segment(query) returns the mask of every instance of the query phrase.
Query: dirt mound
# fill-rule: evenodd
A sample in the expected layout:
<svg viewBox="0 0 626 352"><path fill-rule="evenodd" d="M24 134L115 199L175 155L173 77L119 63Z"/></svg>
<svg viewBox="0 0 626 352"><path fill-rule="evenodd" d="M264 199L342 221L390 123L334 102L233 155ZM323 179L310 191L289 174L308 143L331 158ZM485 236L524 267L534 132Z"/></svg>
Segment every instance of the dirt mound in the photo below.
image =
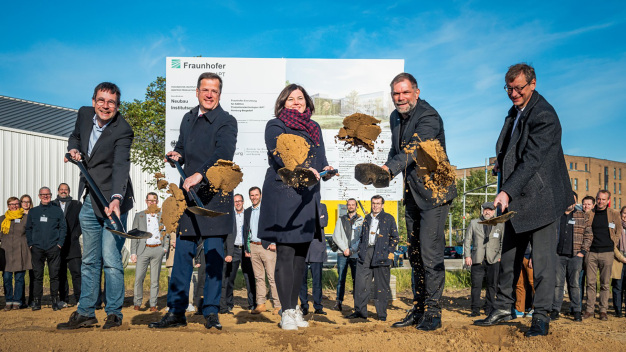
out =
<svg viewBox="0 0 626 352"><path fill-rule="evenodd" d="M187 207L183 192L178 186L173 183L170 183L168 193L172 195L163 202L162 211L161 222L166 233L175 233L178 227L178 222Z"/></svg>
<svg viewBox="0 0 626 352"><path fill-rule="evenodd" d="M373 153L374 144L381 131L381 127L377 125L382 121L369 115L359 113L355 113L344 118L343 123L344 127L340 128L337 138L349 145L358 148L356 149L364 148Z"/></svg>
<svg viewBox="0 0 626 352"><path fill-rule="evenodd" d="M234 163L235 162L220 159L211 167L206 171L206 176L210 183L210 186L213 190L220 191L225 194L231 192L242 182L243 174L239 166Z"/></svg>
<svg viewBox="0 0 626 352"><path fill-rule="evenodd" d="M274 154L278 155L284 163L286 168L290 170L294 170L296 166L303 164L307 159L310 146L303 137L291 134L283 133L277 137L276 149L274 150Z"/></svg>
<svg viewBox="0 0 626 352"><path fill-rule="evenodd" d="M416 170L418 175L422 178L426 188L431 190L434 198L440 199L444 198L447 193L447 189L455 180L455 175L454 170L450 164L447 156L439 141L435 139L423 141L420 140L416 133L413 137L418 137L419 142L407 144L404 149L406 154L411 154L415 152L413 157L416 163Z"/></svg>

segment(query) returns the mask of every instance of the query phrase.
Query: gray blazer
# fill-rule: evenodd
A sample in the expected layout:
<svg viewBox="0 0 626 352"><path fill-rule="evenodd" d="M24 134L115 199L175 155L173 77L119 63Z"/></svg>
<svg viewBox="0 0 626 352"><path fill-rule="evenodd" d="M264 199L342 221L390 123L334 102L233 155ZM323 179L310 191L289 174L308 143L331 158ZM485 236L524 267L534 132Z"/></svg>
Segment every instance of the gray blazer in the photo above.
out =
<svg viewBox="0 0 626 352"><path fill-rule="evenodd" d="M470 257L470 252L473 265L474 264L480 264L484 259L490 264L494 264L501 258L502 244L504 229L504 222L491 227L491 231L488 235L488 241L485 245L485 239L484 226L479 223L480 219L473 219L468 226L464 240L463 250L464 258Z"/></svg>
<svg viewBox="0 0 626 352"><path fill-rule="evenodd" d="M141 231L147 231L147 220L145 211L142 211L135 214L132 228L137 229ZM131 239L131 255L135 253L138 257L142 254L146 247L146 239ZM161 246L166 253L169 249L170 243L169 234L162 237ZM161 223L161 214L160 211L157 215L159 224Z"/></svg>

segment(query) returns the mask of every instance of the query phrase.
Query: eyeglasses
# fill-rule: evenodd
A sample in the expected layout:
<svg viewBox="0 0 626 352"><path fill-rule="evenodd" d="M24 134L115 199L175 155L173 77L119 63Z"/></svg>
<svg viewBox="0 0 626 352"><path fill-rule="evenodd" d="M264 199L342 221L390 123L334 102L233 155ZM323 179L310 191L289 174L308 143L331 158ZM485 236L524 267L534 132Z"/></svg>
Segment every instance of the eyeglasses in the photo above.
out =
<svg viewBox="0 0 626 352"><path fill-rule="evenodd" d="M527 82L527 84L521 87L510 87L507 85L504 86L504 90L508 93L506 94L511 94L514 89L518 94L521 94L522 90L531 83L529 82Z"/></svg>
<svg viewBox="0 0 626 352"><path fill-rule="evenodd" d="M39 194L39 196L44 197L51 197L51 194L49 193L47 194Z"/></svg>
<svg viewBox="0 0 626 352"><path fill-rule="evenodd" d="M12 206L18 206L21 204L17 203L10 203L7 205Z"/></svg>
<svg viewBox="0 0 626 352"><path fill-rule="evenodd" d="M157 200L147 199L146 202L151 203L157 203Z"/></svg>
<svg viewBox="0 0 626 352"><path fill-rule="evenodd" d="M102 106L107 105L113 107L115 107L117 104L117 102L113 100L110 100L106 101L102 98L98 98L96 101L96 103L98 106Z"/></svg>

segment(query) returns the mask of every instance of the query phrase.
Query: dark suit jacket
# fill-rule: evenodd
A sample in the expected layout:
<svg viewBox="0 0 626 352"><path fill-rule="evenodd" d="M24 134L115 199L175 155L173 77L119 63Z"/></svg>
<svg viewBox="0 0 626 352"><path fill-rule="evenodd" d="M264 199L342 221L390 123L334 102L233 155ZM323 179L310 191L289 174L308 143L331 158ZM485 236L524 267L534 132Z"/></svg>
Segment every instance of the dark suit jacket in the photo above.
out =
<svg viewBox="0 0 626 352"><path fill-rule="evenodd" d="M68 141L68 150L77 149L82 153L88 172L106 199L110 201L112 195L119 194L125 197L120 207L121 214L129 211L133 206L133 190L129 174L130 170L130 150L134 135L130 126L119 112L114 116L97 141L93 148L91 156L87 155L89 141L93 126L93 118L95 114L95 108L86 106L79 109L75 127ZM99 217L104 217L104 207L93 194L91 203L95 205L94 212ZM81 175L78 194L79 199L83 196L83 192L88 186L83 176Z"/></svg>
<svg viewBox="0 0 626 352"><path fill-rule="evenodd" d="M393 254L399 241L399 237L396 222L394 216L383 211L377 217L379 221L378 234L375 239L374 246L374 251L371 263L371 267L382 266L391 266L393 262L393 259L389 259L389 254ZM365 218L362 228L358 253L358 260L360 263L364 263L369 241L369 230L373 215L369 214Z"/></svg>
<svg viewBox="0 0 626 352"><path fill-rule="evenodd" d="M496 146L496 151L502 177L501 190L506 192L510 198L508 209L518 214L510 220L515 232L524 232L537 229L553 222L560 217L572 202L573 195L561 144L561 127L559 119L554 109L538 92L534 91L518 122L516 129L511 137L511 132L518 110L513 106L509 111Z"/></svg>
<svg viewBox="0 0 626 352"><path fill-rule="evenodd" d="M80 258L82 255L79 238L82 232L80 226L79 215L82 208L82 203L77 200L71 200L66 206L64 214L65 216L67 226L66 237L61 252L61 256L65 259ZM59 207L61 206L57 198L51 202Z"/></svg>
<svg viewBox="0 0 626 352"><path fill-rule="evenodd" d="M252 208L253 207L249 207L244 210L244 214L243 237L243 241L245 248L246 252L250 252L250 248L248 247L250 231L250 224ZM273 243L272 242L265 240L261 239L262 247L268 250L268 246ZM260 224L260 220L259 218L259 222ZM257 231L257 235L259 234Z"/></svg>
<svg viewBox="0 0 626 352"><path fill-rule="evenodd" d="M392 134L392 144L386 164L394 177L401 173L404 174L405 190L408 186L419 208L425 210L447 203L456 197L457 191L454 183L447 188L447 193L441 198L434 198L431 190L425 187L422 178L418 176L415 163L416 151L411 154L406 154L402 148L408 144L415 145L420 140L424 141L434 139L438 139L445 152L446 146L443 122L437 111L424 100L418 99L417 104L408 118L409 120L402 136L400 136L401 122L401 117L397 110L393 111L390 117L390 122Z"/></svg>
<svg viewBox="0 0 626 352"><path fill-rule="evenodd" d="M327 259L326 244L324 228L328 225L328 214L326 205L320 202L319 215L320 229L320 233L315 236L311 242L307 253L306 260L307 263L324 263Z"/></svg>

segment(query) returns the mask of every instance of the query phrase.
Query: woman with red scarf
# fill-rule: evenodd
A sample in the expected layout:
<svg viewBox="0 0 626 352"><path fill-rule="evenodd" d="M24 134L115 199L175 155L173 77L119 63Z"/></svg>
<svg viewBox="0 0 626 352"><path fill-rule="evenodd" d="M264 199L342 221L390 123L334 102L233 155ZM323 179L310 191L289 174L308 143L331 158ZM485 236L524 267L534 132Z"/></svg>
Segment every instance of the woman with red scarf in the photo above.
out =
<svg viewBox="0 0 626 352"><path fill-rule="evenodd" d="M0 216L1 230L1 247L5 251L6 259L6 266L3 274L3 278L6 303L4 310L19 309L23 303L22 298L24 290L24 275L26 270L32 269L31 257L26 238L25 228L27 216L24 209L20 208L20 200L15 197L10 197L7 201L8 209L3 216ZM15 278L15 284L12 283Z"/></svg>
<svg viewBox="0 0 626 352"><path fill-rule="evenodd" d="M277 139L281 134L292 134L304 138L310 147L306 161L300 166L311 170L319 180L319 171L334 169L327 162L320 125L311 119L314 109L313 101L302 86L290 83L280 94L275 105L275 118L268 121L265 131L265 141L268 152L268 166L263 186L263 198L259 216L258 237L276 244L276 259L275 280L282 309L281 328L291 330L308 326L297 303L300 288L305 270L305 260L309 246L315 236L324 236L319 221L318 211L320 207L320 184L308 187L303 186L293 187L284 184L278 174L278 170L285 166L279 155L275 154Z"/></svg>

